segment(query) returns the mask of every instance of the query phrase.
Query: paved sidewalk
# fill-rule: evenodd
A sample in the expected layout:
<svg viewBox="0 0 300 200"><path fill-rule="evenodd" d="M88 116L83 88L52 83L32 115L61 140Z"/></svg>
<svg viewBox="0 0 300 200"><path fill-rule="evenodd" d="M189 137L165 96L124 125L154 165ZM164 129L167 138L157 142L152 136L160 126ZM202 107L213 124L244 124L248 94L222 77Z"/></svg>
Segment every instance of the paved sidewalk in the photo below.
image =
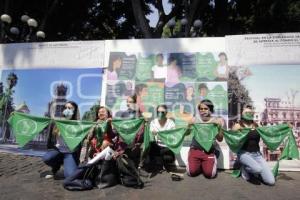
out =
<svg viewBox="0 0 300 200"><path fill-rule="evenodd" d="M68 199L72 200L77 199L103 199L108 198L111 200L117 199L132 200L148 199L146 200L157 199L169 199L173 200L182 199L216 199L225 200L246 199L257 200L261 199L266 200L292 200L299 199L300 195L299 184L300 186L300 173L296 172L281 172L275 186L271 187L264 185L254 185L240 179L232 178L228 172L219 172L217 179L208 180L201 176L194 178L184 175L184 180L177 182L173 182L168 173L163 173L147 180L144 189L133 189L118 185L114 187L101 190L95 189L90 191L74 192L66 191L62 186L62 181L56 180L48 180L40 178L40 174L50 169L43 164L40 157L25 156L8 153L0 153L0 199L7 200L29 199L33 200L44 199Z"/></svg>

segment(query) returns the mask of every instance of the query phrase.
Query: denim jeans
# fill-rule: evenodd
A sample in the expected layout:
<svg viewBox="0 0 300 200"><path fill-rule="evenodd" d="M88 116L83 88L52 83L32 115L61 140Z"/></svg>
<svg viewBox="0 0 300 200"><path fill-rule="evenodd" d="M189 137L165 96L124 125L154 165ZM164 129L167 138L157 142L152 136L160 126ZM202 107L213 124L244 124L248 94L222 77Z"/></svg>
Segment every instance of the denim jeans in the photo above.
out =
<svg viewBox="0 0 300 200"><path fill-rule="evenodd" d="M241 162L241 167L243 167L246 172L252 174L256 175L256 174L261 176L262 180L265 184L272 185L276 184L275 183L275 179L273 174L266 161L262 156L261 152L250 152L242 151L238 153L238 157L240 164Z"/></svg>
<svg viewBox="0 0 300 200"><path fill-rule="evenodd" d="M77 165L75 159L75 153L62 153L55 149L50 149L43 157L43 161L52 168L52 172L55 173L59 170L60 167L63 163L64 169L64 176L65 178L69 176L74 173L74 171L77 169Z"/></svg>

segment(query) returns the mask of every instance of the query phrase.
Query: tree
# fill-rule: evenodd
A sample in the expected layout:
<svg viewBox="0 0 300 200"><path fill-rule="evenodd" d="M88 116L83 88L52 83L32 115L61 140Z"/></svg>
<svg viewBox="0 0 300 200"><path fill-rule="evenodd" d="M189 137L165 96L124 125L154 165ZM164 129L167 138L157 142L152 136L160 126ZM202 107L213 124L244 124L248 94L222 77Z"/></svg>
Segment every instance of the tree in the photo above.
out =
<svg viewBox="0 0 300 200"><path fill-rule="evenodd" d="M193 24L196 19L200 19L203 23L200 36L222 36L234 34L266 33L275 32L300 32L300 1L288 0L284 1L280 0L178 0L169 0L168 2L171 7L170 13L166 14L162 0L75 0L47 0L43 1L37 0L2 0L0 3L0 14L6 13L12 16L13 20L12 25L21 26L25 26L19 19L21 15L26 14L38 20L40 29L46 33L46 41L83 40L117 39L140 38L160 38L166 30L167 23L173 18L177 22L184 18L187 19L187 24L182 28L184 33L179 37L192 37ZM146 16L154 12L154 9L158 11L158 22L153 28L149 24L149 20Z"/></svg>
<svg viewBox="0 0 300 200"><path fill-rule="evenodd" d="M7 78L7 89L6 87L4 94L3 91L3 83L1 83L0 88L1 99L0 100L0 107L1 123L1 127L2 137L4 141L10 138L10 131L8 127L7 120L12 112L14 111L13 99L12 95L14 92L13 87L15 87L17 83L18 79L18 78L15 73L10 73Z"/></svg>
<svg viewBox="0 0 300 200"><path fill-rule="evenodd" d="M235 69L230 71L228 81L228 107L229 113L229 127L230 127L239 119L242 108L246 105L252 103L252 101L247 90L241 83L241 79L237 76L236 71Z"/></svg>
<svg viewBox="0 0 300 200"><path fill-rule="evenodd" d="M91 121L95 121L96 119L97 113L99 109L100 105L100 102L99 101L95 103L90 109L90 110L85 112L82 118L82 120Z"/></svg>

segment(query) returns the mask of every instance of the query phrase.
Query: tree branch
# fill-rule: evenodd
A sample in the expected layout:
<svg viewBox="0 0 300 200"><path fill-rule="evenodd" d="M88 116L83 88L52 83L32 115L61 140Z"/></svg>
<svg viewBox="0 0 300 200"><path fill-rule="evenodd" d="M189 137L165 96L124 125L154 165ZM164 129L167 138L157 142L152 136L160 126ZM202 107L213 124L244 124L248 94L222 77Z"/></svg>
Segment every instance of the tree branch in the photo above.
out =
<svg viewBox="0 0 300 200"><path fill-rule="evenodd" d="M188 15L186 17L188 21L188 22L185 29L185 36L189 36L188 35L190 31L191 26L193 25L194 17L199 5L201 2L202 1L194 0L193 0L191 4L190 3L189 8Z"/></svg>
<svg viewBox="0 0 300 200"><path fill-rule="evenodd" d="M150 38L152 37L152 33L151 33L149 24L148 24L144 13L141 5L141 1L139 0L131 0L132 7L135 19L136 22L138 26L142 32L145 38Z"/></svg>
<svg viewBox="0 0 300 200"><path fill-rule="evenodd" d="M174 3L175 7L173 7L172 11L167 15L166 16L164 12L162 12L162 13L159 17L158 23L154 31L154 36L157 37L161 37L163 30L164 27L169 20L176 16L176 14L179 10L180 6L180 3Z"/></svg>

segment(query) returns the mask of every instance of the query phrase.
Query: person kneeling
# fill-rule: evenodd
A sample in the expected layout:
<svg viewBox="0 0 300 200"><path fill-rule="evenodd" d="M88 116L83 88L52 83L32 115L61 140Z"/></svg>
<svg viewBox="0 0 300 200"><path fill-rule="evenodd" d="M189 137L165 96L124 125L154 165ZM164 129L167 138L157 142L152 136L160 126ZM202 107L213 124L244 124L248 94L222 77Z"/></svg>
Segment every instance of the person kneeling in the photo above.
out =
<svg viewBox="0 0 300 200"><path fill-rule="evenodd" d="M208 151L205 151L203 147L197 142L195 138L193 138L192 141L188 155L188 158L187 173L189 176L194 177L198 175L202 172L205 177L208 178L215 178L217 174L217 165L216 150L213 144L212 148ZM220 120L211 116L214 111L214 106L210 100L202 100L198 106L198 108L200 116L199 122L202 123L212 123L221 124ZM220 131L216 137L217 141L222 141L223 137L223 135Z"/></svg>

